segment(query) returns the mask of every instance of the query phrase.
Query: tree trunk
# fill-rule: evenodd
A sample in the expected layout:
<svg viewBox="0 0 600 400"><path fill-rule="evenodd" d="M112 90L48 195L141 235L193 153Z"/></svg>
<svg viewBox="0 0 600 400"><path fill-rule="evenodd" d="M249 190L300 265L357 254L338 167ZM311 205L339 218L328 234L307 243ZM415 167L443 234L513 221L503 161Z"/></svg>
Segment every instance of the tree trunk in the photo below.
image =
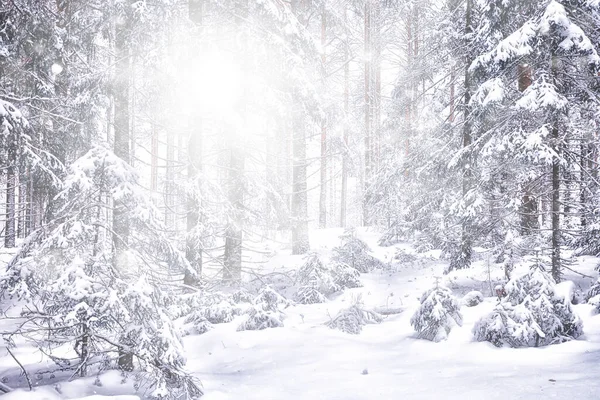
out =
<svg viewBox="0 0 600 400"><path fill-rule="evenodd" d="M200 215L200 209L201 205L198 199L198 192L200 188L198 180L202 167L202 134L201 121L197 121L193 125L193 131L190 133L188 147L188 179L190 188L187 194L186 217L186 258L190 264L192 271L186 270L184 274L184 284L189 285L195 285L200 277L202 272L202 250L197 231ZM189 0L189 18L195 23L198 30L201 28L203 12L202 8L203 2L198 0Z"/></svg>
<svg viewBox="0 0 600 400"><path fill-rule="evenodd" d="M9 248L15 247L16 243L15 220L15 187L16 183L15 162L16 162L15 157L16 152L13 145L10 145L9 149L8 162L6 169L6 213L5 228L4 247Z"/></svg>
<svg viewBox="0 0 600 400"><path fill-rule="evenodd" d="M115 32L115 58L114 111L114 154L130 165L130 129L129 78L131 74L129 39L129 24L127 16L124 16L125 23L116 25ZM113 265L116 271L122 271L127 269L126 253L128 246L130 227L128 216L128 211L125 205L113 200ZM118 361L119 368L126 371L133 371L133 355L120 353Z"/></svg>
<svg viewBox="0 0 600 400"><path fill-rule="evenodd" d="M305 254L309 249L307 211L307 186L306 177L307 173L306 156L306 149L305 126L303 112L303 107L299 101L295 101L293 120L293 173L292 216L293 220L292 237L292 254Z"/></svg>
<svg viewBox="0 0 600 400"><path fill-rule="evenodd" d="M371 51L371 0L366 0L364 7L364 52L365 56L364 65L364 125L365 123L364 132L364 187L363 191L364 195L363 202L363 225L367 226L371 223L370 206L370 189L372 168L371 137L371 72L369 55Z"/></svg>
<svg viewBox="0 0 600 400"><path fill-rule="evenodd" d="M327 198L327 119L325 118L321 123L321 133L320 182L319 214L319 225L321 228L325 228L327 224L326 220L327 216L326 206ZM323 85L326 86L326 56L325 52L326 40L326 15L325 6L323 5L321 20L321 44L323 53L322 53L321 58L323 74Z"/></svg>
<svg viewBox="0 0 600 400"><path fill-rule="evenodd" d="M304 107L301 100L301 96L298 94L299 88L291 88L293 100L292 101L292 151L293 155L292 178L292 202L291 206L292 222L292 253L296 255L301 254L305 254L309 249L307 206L307 171L306 148L306 125L304 117ZM302 24L303 18L304 6L300 0L292 0L292 10Z"/></svg>
<svg viewBox="0 0 600 400"><path fill-rule="evenodd" d="M463 143L463 148L469 147L472 142L471 109L470 103L471 95L471 75L469 71L469 67L473 61L471 51L467 48L467 55L465 64L464 93L464 122L462 135ZM462 221L461 226L460 261L456 266L458 268L465 268L470 266L472 251L472 228L470 218L465 216L461 216ZM463 199L466 199L472 184L472 162L468 160L463 172L462 191ZM468 39L472 31L471 21L472 5L473 0L467 0L466 7L465 24L465 35Z"/></svg>
<svg viewBox="0 0 600 400"><path fill-rule="evenodd" d="M349 154L348 154L349 118L349 62L350 64L349 53L348 35L347 24L347 10L344 4L344 27L345 31L344 52L344 113L343 136L342 169L342 178L340 200L340 227L346 227L347 199L348 158Z"/></svg>
<svg viewBox="0 0 600 400"><path fill-rule="evenodd" d="M243 145L239 141L243 136L243 132L234 132L239 126L229 129L230 133L239 136L230 138L230 159L228 175L228 198L231 208L231 212L225 233L224 267L223 276L224 280L237 283L241 281L242 261L243 220L244 208L244 167L245 161ZM239 38L237 50L242 54L242 58L246 61L247 55L244 21L247 14L247 0L236 0L236 27ZM242 88L242 97L239 103L238 111L242 120L246 119L246 99L245 88ZM246 74L247 63L244 61L242 74Z"/></svg>
<svg viewBox="0 0 600 400"><path fill-rule="evenodd" d="M552 160L552 170L551 174L552 180L551 211L551 223L552 235L551 240L552 254L551 258L552 266L552 275L556 282L560 282L562 274L561 261L560 238L561 237L560 226L560 156L561 152L559 132L559 120L555 110L551 139L551 146L555 154ZM555 52L553 50L551 64L551 74L555 87L557 86L558 62Z"/></svg>

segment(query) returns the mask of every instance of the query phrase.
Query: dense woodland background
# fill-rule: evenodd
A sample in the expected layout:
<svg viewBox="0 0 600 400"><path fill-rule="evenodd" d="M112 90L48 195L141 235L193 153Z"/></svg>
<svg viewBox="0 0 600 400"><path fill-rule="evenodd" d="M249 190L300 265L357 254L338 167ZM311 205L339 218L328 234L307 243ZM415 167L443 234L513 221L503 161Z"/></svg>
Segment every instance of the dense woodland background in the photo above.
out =
<svg viewBox="0 0 600 400"><path fill-rule="evenodd" d="M261 263L270 257L260 245L268 239L299 255L309 251L309 231L319 228L368 226L382 231L381 246L412 240L421 251L440 248L449 260L448 271L470 267L474 248L491 249L509 279L514 264L523 256L536 254L558 282L570 263L563 255L565 248L592 255L600 254L600 190L598 157L600 125L600 0L333 0L231 0L1 0L0 13L0 251L10 255L0 278L0 296L34 303L25 314L32 326L17 333L36 339L42 348L72 342L79 358L75 373L85 376L87 368L116 361L123 370L134 370L134 357L159 377L159 389L182 387L193 396L201 390L184 371L168 311L176 296L225 284L236 287L261 274ZM116 355L100 358L108 346ZM41 330L53 331L42 342Z"/></svg>

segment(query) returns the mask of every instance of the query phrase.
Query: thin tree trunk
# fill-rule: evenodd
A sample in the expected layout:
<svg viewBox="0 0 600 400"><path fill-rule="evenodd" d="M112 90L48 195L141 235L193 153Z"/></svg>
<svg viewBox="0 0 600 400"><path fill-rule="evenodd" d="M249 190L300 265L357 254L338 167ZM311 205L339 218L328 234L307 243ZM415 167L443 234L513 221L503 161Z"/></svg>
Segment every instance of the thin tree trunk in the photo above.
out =
<svg viewBox="0 0 600 400"><path fill-rule="evenodd" d="M552 275L556 282L560 281L562 276L561 261L560 238L561 234L560 228L560 158L561 150L559 140L559 133L558 118L554 116L551 139L552 141L551 145L555 155L552 160L552 170L551 174L552 178L551 216L551 222L552 236L551 240L552 254L551 258L552 268ZM558 64L558 60L553 51L552 58L551 73L555 87L557 83Z"/></svg>
<svg viewBox="0 0 600 400"><path fill-rule="evenodd" d="M201 276L203 263L201 242L197 232L198 225L200 217L200 209L201 205L198 199L198 192L200 188L198 180L199 174L202 170L202 131L201 122L199 119L193 126L193 131L190 133L187 153L188 157L187 163L188 167L188 180L190 184L190 188L187 195L186 216L186 257L193 271L185 271L184 276L184 284L189 285L194 285ZM202 7L204 2L196 0L189 0L189 17L196 25L196 29L200 30L202 22L203 12Z"/></svg>
<svg viewBox="0 0 600 400"><path fill-rule="evenodd" d="M370 57L368 57L371 51L371 0L366 0L364 7L364 52L365 56L364 65L364 122L365 126L364 137L364 187L363 191L364 195L363 202L363 225L366 226L371 223L370 208L370 201L369 186L371 182L372 165L371 142L371 78Z"/></svg>
<svg viewBox="0 0 600 400"><path fill-rule="evenodd" d="M327 179L327 122L326 118L321 123L321 133L320 182L319 214L319 225L321 228L325 228L327 224L327 213L326 209L327 197L327 185L326 187ZM322 53L321 58L323 73L323 84L325 87L326 81L326 56L325 52L326 40L326 30L327 24L325 7L324 2L321 17L321 44L323 53Z"/></svg>
<svg viewBox="0 0 600 400"><path fill-rule="evenodd" d="M292 101L292 136L293 140L292 145L293 160L292 175L292 202L291 206L292 222L292 253L296 255L306 253L309 249L308 229L307 206L307 171L306 148L306 125L304 117L304 108L297 88L291 88L293 100ZM292 10L295 14L300 22L303 23L303 18L304 6L300 0L292 0Z"/></svg>
<svg viewBox="0 0 600 400"><path fill-rule="evenodd" d="M152 125L151 148L151 188L152 192L156 192L158 189L158 127L154 124Z"/></svg>
<svg viewBox="0 0 600 400"><path fill-rule="evenodd" d="M229 218L225 233L224 267L223 276L224 280L232 282L241 282L242 262L243 220L244 208L244 173L245 163L244 150L238 140L232 137L230 141L230 161L228 175L228 199L231 206L232 214ZM238 50L242 53L242 58L247 59L246 40L246 36L244 24L245 17L247 14L247 0L238 0L236 3L236 26L239 36L239 46ZM244 120L246 115L245 102L245 88L243 88L243 92L239 107L240 117ZM229 129L231 133L240 135L237 137L243 137L243 132L234 132L233 129L240 129L238 127ZM244 63L244 67L247 68L247 63ZM247 72L244 68L243 74Z"/></svg>
<svg viewBox="0 0 600 400"><path fill-rule="evenodd" d="M463 141L463 148L468 148L472 142L471 109L470 103L471 95L471 75L468 70L472 62L471 52L467 48L467 57L465 65L464 92L464 121L462 137ZM469 266L471 262L472 246L472 236L470 218L462 216L461 235L460 251L461 253L460 257L461 261L457 266L459 268L465 268ZM463 172L462 193L465 200L471 187L472 174L471 169L474 166L469 161ZM465 36L469 37L472 32L471 18L473 0L467 0L465 20Z"/></svg>
<svg viewBox="0 0 600 400"><path fill-rule="evenodd" d="M6 211L4 247L9 248L15 247L16 243L15 220L15 194L16 176L14 163L16 162L15 157L16 152L13 145L10 145L8 155L8 164L6 168Z"/></svg>
<svg viewBox="0 0 600 400"><path fill-rule="evenodd" d="M115 32L115 58L114 113L114 154L129 164L130 162L130 115L129 92L129 79L131 72L129 41L129 22L124 15L125 23L116 25ZM130 227L126 206L113 199L113 218L112 222L113 232L113 265L117 271L122 271L127 268L126 253L128 246ZM126 371L133 371L133 356L120 350L118 361L119 368Z"/></svg>
<svg viewBox="0 0 600 400"><path fill-rule="evenodd" d="M348 189L347 185L348 171L348 152L349 120L348 122L349 114L349 51L347 22L347 10L344 4L344 28L345 32L344 53L344 114L343 137L343 144L344 148L342 154L342 179L340 199L340 227L346 227L347 202L347 195Z"/></svg>

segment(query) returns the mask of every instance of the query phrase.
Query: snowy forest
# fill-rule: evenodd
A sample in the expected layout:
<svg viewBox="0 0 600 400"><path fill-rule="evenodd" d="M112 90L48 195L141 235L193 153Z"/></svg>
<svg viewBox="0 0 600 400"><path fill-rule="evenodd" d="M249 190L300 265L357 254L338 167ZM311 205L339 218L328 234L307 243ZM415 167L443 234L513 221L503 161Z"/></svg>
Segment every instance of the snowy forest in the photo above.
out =
<svg viewBox="0 0 600 400"><path fill-rule="evenodd" d="M0 0L0 396L8 400L97 400L476 399L600 399L600 0Z"/></svg>

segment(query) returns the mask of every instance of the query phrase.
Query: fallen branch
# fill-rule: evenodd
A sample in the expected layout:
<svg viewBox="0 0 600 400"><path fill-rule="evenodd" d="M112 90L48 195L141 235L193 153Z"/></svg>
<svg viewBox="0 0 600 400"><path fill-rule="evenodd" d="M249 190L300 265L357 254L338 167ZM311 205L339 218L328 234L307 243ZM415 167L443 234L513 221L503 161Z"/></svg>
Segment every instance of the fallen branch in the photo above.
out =
<svg viewBox="0 0 600 400"><path fill-rule="evenodd" d="M567 266L563 264L562 267L582 276L588 278L595 280L597 279L597 277L593 277L582 273L574 270L572 268L568 267Z"/></svg>
<svg viewBox="0 0 600 400"><path fill-rule="evenodd" d="M7 393L13 391L13 389L7 385L1 382L0 383L0 391L4 391L2 392Z"/></svg>
<svg viewBox="0 0 600 400"><path fill-rule="evenodd" d="M385 316L390 315L401 314L406 309L399 307L395 308L383 307L377 307L373 310L377 313Z"/></svg>
<svg viewBox="0 0 600 400"><path fill-rule="evenodd" d="M11 350L7 347L6 348L6 349L11 356L19 366L23 372L26 378L30 391L33 390L32 383L28 373L27 372L23 366L14 355Z"/></svg>

